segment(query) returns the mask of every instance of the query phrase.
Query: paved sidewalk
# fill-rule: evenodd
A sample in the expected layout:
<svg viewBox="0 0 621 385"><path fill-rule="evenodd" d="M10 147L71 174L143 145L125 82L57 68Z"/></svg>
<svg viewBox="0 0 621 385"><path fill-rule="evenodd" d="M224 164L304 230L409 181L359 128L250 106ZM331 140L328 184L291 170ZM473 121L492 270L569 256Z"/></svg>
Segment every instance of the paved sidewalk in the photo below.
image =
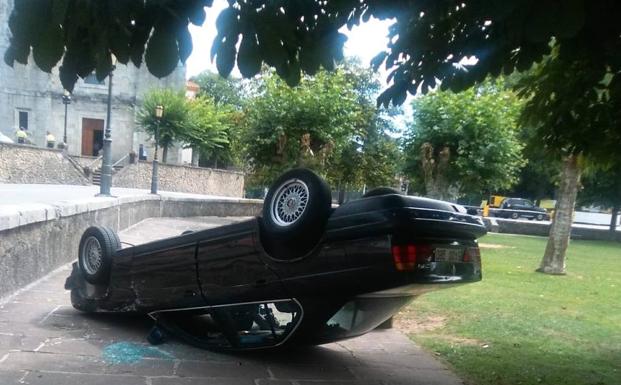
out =
<svg viewBox="0 0 621 385"><path fill-rule="evenodd" d="M65 278L70 274L70 266L65 266L27 288L0 302L0 385L238 385L419 385L458 385L463 383L431 356L423 351L396 330L377 331L361 337L338 343L278 352L258 351L241 354L225 354L206 351L172 340L156 347L148 344L145 338L152 324L146 316L80 313L71 307L68 291L63 288ZM195 220L168 219L164 222L148 220L123 232L122 238L135 237L148 228L163 237L187 228L199 228L209 225L195 217Z"/></svg>

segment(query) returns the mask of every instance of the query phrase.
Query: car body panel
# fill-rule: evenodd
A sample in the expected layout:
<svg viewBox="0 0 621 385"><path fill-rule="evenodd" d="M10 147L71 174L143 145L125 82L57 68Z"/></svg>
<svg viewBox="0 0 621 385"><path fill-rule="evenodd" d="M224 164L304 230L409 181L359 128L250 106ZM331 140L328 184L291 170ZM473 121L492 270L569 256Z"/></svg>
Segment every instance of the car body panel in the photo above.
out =
<svg viewBox="0 0 621 385"><path fill-rule="evenodd" d="M466 214L462 207L444 202L392 194L366 198L347 203L333 210L327 221L323 235L315 247L303 255L274 257L263 247L270 234L265 234L260 217L118 250L112 262L109 285L92 285L86 282L75 267L65 286L71 290L74 306L83 310L149 313L159 323L186 323L187 319L213 324L226 324L230 328L245 327L244 333L222 330L228 337L187 335L175 325L169 326L197 346L213 344L224 349L270 347L285 343L322 343L363 334L394 314L402 306L425 291L478 281L482 278L480 259L466 260L466 250L477 247L476 239L486 232L481 220ZM410 247L422 253L407 269L397 268L394 247ZM270 331L264 319L276 319L274 315L291 320Z"/></svg>

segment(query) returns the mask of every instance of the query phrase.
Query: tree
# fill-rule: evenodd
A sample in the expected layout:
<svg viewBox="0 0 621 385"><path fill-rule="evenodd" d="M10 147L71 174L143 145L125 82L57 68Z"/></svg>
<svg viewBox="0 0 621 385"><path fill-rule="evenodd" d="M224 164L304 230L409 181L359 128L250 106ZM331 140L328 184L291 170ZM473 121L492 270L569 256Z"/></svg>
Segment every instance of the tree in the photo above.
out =
<svg viewBox="0 0 621 385"><path fill-rule="evenodd" d="M187 101L188 105L189 120L188 129L180 133L179 139L193 149L192 155L192 164L198 167L199 159L198 154L208 154L224 148L229 144L228 132L232 123L232 116L233 111L224 107L220 108L215 105L213 99L206 97L199 97L195 99Z"/></svg>
<svg viewBox="0 0 621 385"><path fill-rule="evenodd" d="M244 113L245 139L245 146L251 167L255 175L255 183L261 184L271 180L287 168L303 165L314 169L324 175L334 184L339 184L343 175L338 173L334 167L330 167L339 157L358 130L361 109L351 86L340 72L331 73L321 72L315 76L306 78L295 88L290 88L273 74L266 74L263 79L262 92L247 102Z"/></svg>
<svg viewBox="0 0 621 385"><path fill-rule="evenodd" d="M207 70L189 79L200 85L198 96L206 96L212 98L215 104L219 106L224 105L233 106L237 108L241 108L243 103L241 80L233 78L224 78L217 74Z"/></svg>
<svg viewBox="0 0 621 385"><path fill-rule="evenodd" d="M405 145L406 171L426 195L433 198L448 200L454 200L466 194L484 195L497 190L508 188L517 181L517 175L524 162L521 155L522 146L518 139L517 122L522 104L514 93L503 89L500 82L489 82L481 86L458 93L447 91L436 91L413 101L414 119L408 131Z"/></svg>
<svg viewBox="0 0 621 385"><path fill-rule="evenodd" d="M516 86L522 96L528 99L523 110L522 121L535 129L541 143L541 151L553 154L563 159L555 212L545 253L538 271L553 274L565 274L565 256L569 241L574 209L582 170L584 163L605 163L614 157L621 141L621 122L618 107L612 102L614 94L621 85L617 78L606 69L594 70L591 60L587 58L577 58L567 63L561 54L561 47L553 44L553 52L529 71Z"/></svg>
<svg viewBox="0 0 621 385"><path fill-rule="evenodd" d="M170 89L154 89L147 93L142 106L138 112L137 119L140 126L155 139L157 130L159 137L158 144L163 148L162 159L163 164L167 162L167 157L168 149L176 141L186 137L196 127L192 127L192 123L189 118L189 108L183 91L177 91ZM164 107L163 115L159 120L155 114L155 107L159 105Z"/></svg>

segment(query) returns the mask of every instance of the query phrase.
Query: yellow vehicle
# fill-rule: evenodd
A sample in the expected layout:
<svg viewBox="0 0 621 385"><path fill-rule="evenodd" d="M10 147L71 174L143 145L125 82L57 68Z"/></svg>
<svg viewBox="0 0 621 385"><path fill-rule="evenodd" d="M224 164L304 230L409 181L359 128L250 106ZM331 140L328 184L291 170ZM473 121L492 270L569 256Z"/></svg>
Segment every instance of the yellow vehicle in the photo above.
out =
<svg viewBox="0 0 621 385"><path fill-rule="evenodd" d="M497 195L491 195L490 198L489 203L489 207L492 208L499 208L502 202L506 197Z"/></svg>

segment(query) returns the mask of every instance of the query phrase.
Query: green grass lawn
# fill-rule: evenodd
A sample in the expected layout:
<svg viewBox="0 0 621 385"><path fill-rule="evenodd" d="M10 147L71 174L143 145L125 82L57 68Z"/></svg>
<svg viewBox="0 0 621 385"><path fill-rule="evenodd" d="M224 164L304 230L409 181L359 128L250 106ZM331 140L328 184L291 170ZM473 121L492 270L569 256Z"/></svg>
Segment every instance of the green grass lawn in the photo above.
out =
<svg viewBox="0 0 621 385"><path fill-rule="evenodd" d="M547 238L491 234L482 238L483 282L436 291L421 296L397 317L397 326L408 333L413 340L444 359L469 383L480 385L490 384L621 385L621 243L590 241L572 241L567 254L567 276L553 276L535 273L544 251Z"/></svg>

